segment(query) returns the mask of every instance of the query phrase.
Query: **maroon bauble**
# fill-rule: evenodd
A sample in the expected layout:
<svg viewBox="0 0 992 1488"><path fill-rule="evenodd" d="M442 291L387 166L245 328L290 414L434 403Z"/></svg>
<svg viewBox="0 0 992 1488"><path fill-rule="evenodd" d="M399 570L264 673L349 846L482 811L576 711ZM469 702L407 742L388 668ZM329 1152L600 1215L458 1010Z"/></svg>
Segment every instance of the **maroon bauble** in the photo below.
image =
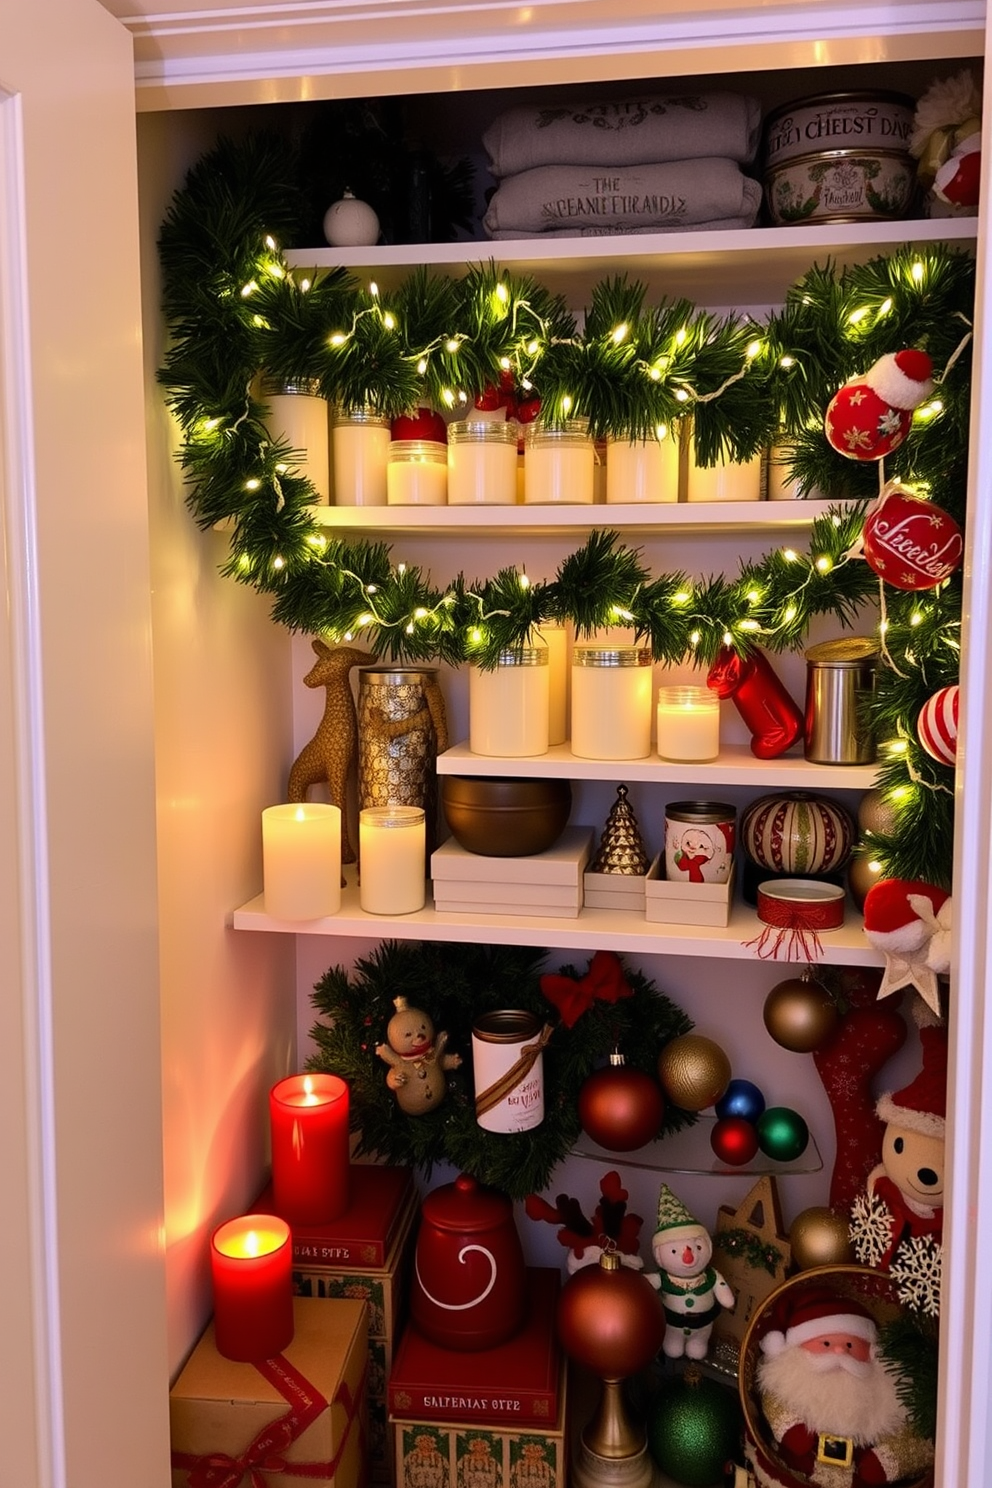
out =
<svg viewBox="0 0 992 1488"><path fill-rule="evenodd" d="M723 1162L731 1166L743 1166L754 1158L759 1148L758 1133L754 1124L741 1117L725 1117L716 1122L710 1133L710 1144L716 1156Z"/></svg>
<svg viewBox="0 0 992 1488"><path fill-rule="evenodd" d="M956 762L959 715L959 685L953 684L939 690L929 698L920 711L917 722L917 734L922 748L937 762L953 766Z"/></svg>
<svg viewBox="0 0 992 1488"><path fill-rule="evenodd" d="M658 1083L644 1072L626 1067L621 1056L612 1056L610 1065L591 1074L581 1087L578 1098L578 1112L584 1130L591 1139L610 1151L629 1152L657 1137L664 1113L664 1096Z"/></svg>
<svg viewBox="0 0 992 1488"><path fill-rule="evenodd" d="M563 1348L570 1357L604 1380L626 1379L649 1365L661 1347L666 1326L660 1296L643 1274L621 1265L617 1254L602 1254L598 1264L582 1267L566 1281L558 1300L557 1329Z"/></svg>
<svg viewBox="0 0 992 1488"><path fill-rule="evenodd" d="M865 559L876 574L893 587L906 591L929 590L944 581L960 564L963 553L963 537L956 521L938 506L893 483L888 487L866 519L863 532L863 548Z"/></svg>

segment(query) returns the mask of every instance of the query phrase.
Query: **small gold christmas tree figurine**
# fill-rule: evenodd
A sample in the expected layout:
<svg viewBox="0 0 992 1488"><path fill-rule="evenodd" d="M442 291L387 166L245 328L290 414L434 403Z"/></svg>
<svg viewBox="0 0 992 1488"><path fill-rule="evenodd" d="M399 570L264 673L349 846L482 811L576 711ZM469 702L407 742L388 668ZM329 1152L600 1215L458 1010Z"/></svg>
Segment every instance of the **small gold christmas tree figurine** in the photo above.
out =
<svg viewBox="0 0 992 1488"><path fill-rule="evenodd" d="M637 876L646 874L649 864L649 860L634 813L628 802L628 788L622 784L617 789L617 800L610 810L601 839L589 869L591 873Z"/></svg>

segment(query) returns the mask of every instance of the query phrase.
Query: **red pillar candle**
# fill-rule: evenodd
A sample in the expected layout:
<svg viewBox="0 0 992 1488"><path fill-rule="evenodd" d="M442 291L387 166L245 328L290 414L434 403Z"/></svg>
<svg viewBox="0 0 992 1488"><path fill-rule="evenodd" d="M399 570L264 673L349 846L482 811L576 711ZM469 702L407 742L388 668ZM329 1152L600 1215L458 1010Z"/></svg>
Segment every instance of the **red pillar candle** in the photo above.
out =
<svg viewBox="0 0 992 1488"><path fill-rule="evenodd" d="M349 1091L346 1082L333 1074L293 1075L277 1083L270 1092L270 1111L274 1208L291 1224L324 1224L339 1218L348 1208L350 1165L349 1134Z"/></svg>
<svg viewBox="0 0 992 1488"><path fill-rule="evenodd" d="M283 1219L268 1214L250 1214L225 1222L214 1232L211 1242L211 1264L213 1285L215 1342L219 1353L230 1360L246 1362L273 1357L282 1352L294 1338L291 1229Z"/></svg>

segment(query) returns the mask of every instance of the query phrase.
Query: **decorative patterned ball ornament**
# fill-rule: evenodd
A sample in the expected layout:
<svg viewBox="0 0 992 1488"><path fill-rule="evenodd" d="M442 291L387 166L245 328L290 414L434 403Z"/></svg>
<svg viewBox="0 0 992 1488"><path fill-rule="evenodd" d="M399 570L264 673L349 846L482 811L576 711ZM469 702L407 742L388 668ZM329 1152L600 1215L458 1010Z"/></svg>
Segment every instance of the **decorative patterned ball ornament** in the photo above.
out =
<svg viewBox="0 0 992 1488"><path fill-rule="evenodd" d="M658 1074L664 1093L673 1104L683 1110L696 1112L715 1104L726 1092L731 1076L731 1063L724 1050L711 1039L692 1033L674 1038L662 1051L658 1059Z"/></svg>
<svg viewBox="0 0 992 1488"><path fill-rule="evenodd" d="M757 1127L760 1150L769 1158L776 1161L787 1162L796 1160L805 1152L809 1141L809 1132L807 1124L801 1115L791 1108L783 1107L773 1107L766 1110L757 1122Z"/></svg>
<svg viewBox="0 0 992 1488"><path fill-rule="evenodd" d="M742 1117L728 1116L717 1120L710 1133L710 1146L719 1160L730 1166L744 1166L755 1157L759 1149L758 1130L753 1122Z"/></svg>
<svg viewBox="0 0 992 1488"><path fill-rule="evenodd" d="M749 805L742 814L740 827L742 847L752 863L769 871L799 877L822 875L841 868L850 855L855 839L854 823L848 812L833 802L805 792L790 792L760 797Z"/></svg>
<svg viewBox="0 0 992 1488"><path fill-rule="evenodd" d="M933 389L931 360L925 352L914 348L882 356L865 374L846 382L830 401L825 414L825 431L828 442L838 453L853 460L874 461L884 458L902 445L910 431L913 410L929 397Z"/></svg>
<svg viewBox="0 0 992 1488"><path fill-rule="evenodd" d="M366 203L355 198L353 192L346 188L341 198L329 207L323 219L323 227L326 240L333 247L371 246L378 242L380 230L379 219L373 208Z"/></svg>
<svg viewBox="0 0 992 1488"><path fill-rule="evenodd" d="M660 1298L644 1274L621 1265L617 1253L602 1253L597 1264L579 1268L565 1283L559 1296L556 1321L559 1338L567 1355L604 1380L626 1379L648 1365L660 1349L666 1325Z"/></svg>
<svg viewBox="0 0 992 1488"><path fill-rule="evenodd" d="M775 985L767 995L763 1010L765 1026L774 1041L787 1050L799 1053L808 1053L821 1047L835 1032L839 1017L837 1005L823 986L811 978L791 977Z"/></svg>
<svg viewBox="0 0 992 1488"><path fill-rule="evenodd" d="M963 536L956 521L933 502L925 500L896 482L890 482L866 518L863 530L863 554L871 569L887 583L900 590L915 591L930 589L942 583L960 564L963 553Z"/></svg>
<svg viewBox="0 0 992 1488"><path fill-rule="evenodd" d="M956 760L959 711L959 686L955 684L940 689L922 707L917 722L917 734L922 748L937 762L953 766Z"/></svg>
<svg viewBox="0 0 992 1488"><path fill-rule="evenodd" d="M744 1079L732 1079L723 1095L715 1105L715 1112L718 1118L736 1117L754 1124L765 1110L766 1102L761 1090L753 1083Z"/></svg>
<svg viewBox="0 0 992 1488"><path fill-rule="evenodd" d="M621 1152L633 1151L657 1137L664 1113L664 1097L660 1087L648 1074L626 1066L622 1054L613 1054L608 1066L593 1073L584 1082L578 1095L578 1112L584 1130L591 1139L610 1151Z"/></svg>
<svg viewBox="0 0 992 1488"><path fill-rule="evenodd" d="M821 1266L839 1266L854 1262L854 1253L850 1235L850 1216L842 1211L826 1206L812 1206L798 1213L789 1230L789 1239L793 1264L799 1271Z"/></svg>
<svg viewBox="0 0 992 1488"><path fill-rule="evenodd" d="M738 1454L743 1426L742 1412L736 1391L703 1376L698 1368L689 1366L681 1377L668 1383L649 1410L647 1428L649 1452L662 1472L690 1488L701 1488L724 1481L725 1464Z"/></svg>
<svg viewBox="0 0 992 1488"><path fill-rule="evenodd" d="M857 824L860 832L877 834L885 836L893 835L897 832L898 821L895 806L883 790L873 788L863 794L857 810Z"/></svg>
<svg viewBox="0 0 992 1488"><path fill-rule="evenodd" d="M882 862L870 852L859 853L852 856L847 875L848 889L857 908L863 910L867 895L875 884L881 880L883 869Z"/></svg>

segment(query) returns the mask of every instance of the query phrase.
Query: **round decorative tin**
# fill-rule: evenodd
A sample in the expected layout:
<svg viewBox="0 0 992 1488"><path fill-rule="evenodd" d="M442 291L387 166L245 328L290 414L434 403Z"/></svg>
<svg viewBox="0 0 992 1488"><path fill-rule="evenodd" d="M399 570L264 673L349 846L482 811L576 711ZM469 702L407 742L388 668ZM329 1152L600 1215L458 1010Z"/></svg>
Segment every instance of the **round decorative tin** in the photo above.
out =
<svg viewBox="0 0 992 1488"><path fill-rule="evenodd" d="M811 222L838 222L868 219L900 219L906 215L912 202L916 179L915 161L907 154L838 149L788 160L766 170L764 181L767 207L775 225Z"/></svg>
<svg viewBox="0 0 992 1488"><path fill-rule="evenodd" d="M760 883L757 893L757 908L759 919L769 925L791 929L799 928L817 932L839 928L844 922L844 889L838 886L814 880L795 878Z"/></svg>
<svg viewBox="0 0 992 1488"><path fill-rule="evenodd" d="M786 161L839 149L861 149L873 154L881 152L907 154L912 133L915 105L911 97L895 92L865 90L816 95L794 101L771 112L765 122L764 161L766 168L776 167Z"/></svg>
<svg viewBox="0 0 992 1488"><path fill-rule="evenodd" d="M731 875L736 834L736 812L733 806L718 802L679 801L666 806L665 823L665 875L668 880L695 883L727 883Z"/></svg>

